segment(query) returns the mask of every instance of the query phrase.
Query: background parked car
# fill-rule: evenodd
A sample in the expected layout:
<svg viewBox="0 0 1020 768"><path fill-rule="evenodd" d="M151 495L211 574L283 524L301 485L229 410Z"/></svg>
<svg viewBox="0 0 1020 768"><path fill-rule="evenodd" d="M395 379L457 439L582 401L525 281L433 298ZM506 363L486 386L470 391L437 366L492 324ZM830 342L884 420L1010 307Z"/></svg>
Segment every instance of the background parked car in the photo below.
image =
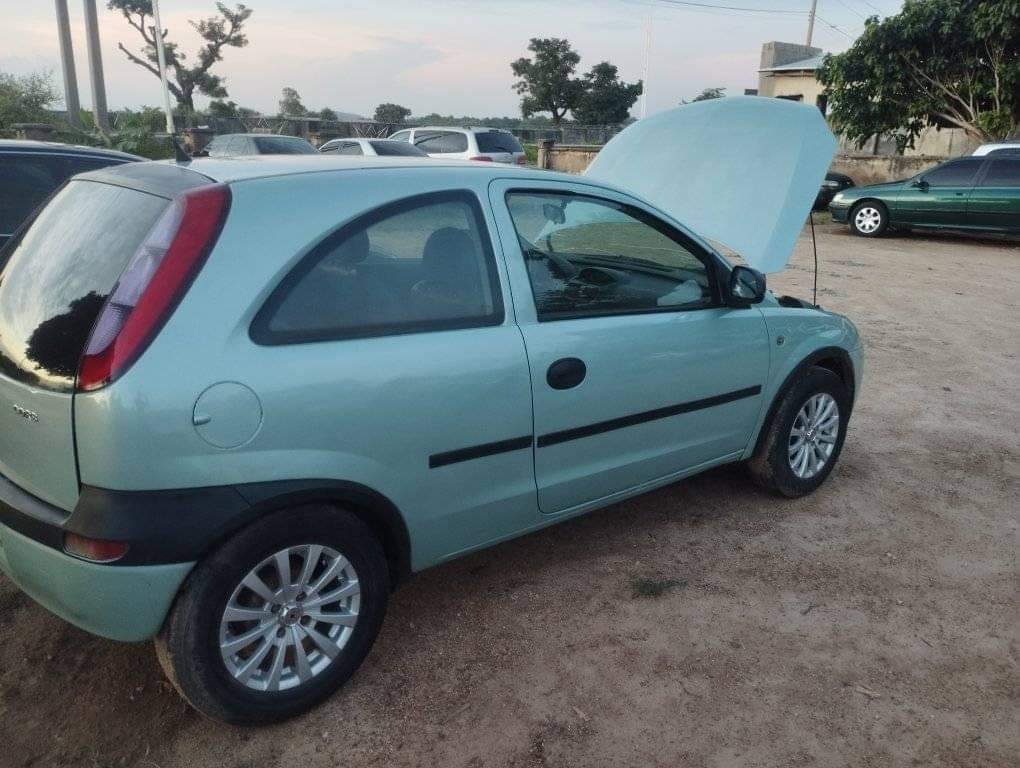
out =
<svg viewBox="0 0 1020 768"><path fill-rule="evenodd" d="M1020 155L995 153L982 156L955 159L925 171L908 180L852 188L838 192L828 207L835 221L849 224L851 231L863 236L879 236L890 228L907 230L913 227L938 228L1011 233L1020 233Z"/></svg>
<svg viewBox="0 0 1020 768"><path fill-rule="evenodd" d="M126 153L110 150L58 143L16 140L0 140L0 248L45 199L70 176L107 166L142 160L143 158Z"/></svg>
<svg viewBox="0 0 1020 768"><path fill-rule="evenodd" d="M355 156L409 156L428 157L427 153L421 149L405 141L390 139L348 138L332 139L319 147L319 152Z"/></svg>
<svg viewBox="0 0 1020 768"><path fill-rule="evenodd" d="M462 159L501 162L522 165L526 163L526 156L523 148L514 136L507 130L484 127L459 128L455 127L417 127L400 131L390 136L391 139L405 141L420 148L432 157L440 157L448 159Z"/></svg>
<svg viewBox="0 0 1020 768"><path fill-rule="evenodd" d="M983 156L991 154L997 154L995 155L1005 154L1020 155L1020 142L1005 142L1001 143L990 143L981 145L973 152L973 156Z"/></svg>
<svg viewBox="0 0 1020 768"><path fill-rule="evenodd" d="M848 176L844 174L833 172L828 172L822 184L813 207L814 210L824 210L828 205L837 193L845 189L855 186L854 181Z"/></svg>
<svg viewBox="0 0 1020 768"><path fill-rule="evenodd" d="M305 138L291 136L258 134L223 134L215 137L204 150L209 157L225 157L259 155L268 155L315 154L316 150Z"/></svg>

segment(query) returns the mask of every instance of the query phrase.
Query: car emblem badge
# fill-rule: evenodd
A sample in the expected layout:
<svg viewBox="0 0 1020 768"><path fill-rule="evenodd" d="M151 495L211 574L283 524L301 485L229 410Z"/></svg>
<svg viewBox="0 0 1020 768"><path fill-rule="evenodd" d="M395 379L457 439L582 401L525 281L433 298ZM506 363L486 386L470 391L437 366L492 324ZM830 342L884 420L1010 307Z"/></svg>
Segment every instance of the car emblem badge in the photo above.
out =
<svg viewBox="0 0 1020 768"><path fill-rule="evenodd" d="M22 407L17 404L12 404L12 408L16 414L28 421L38 423L39 421L39 417L37 413L28 409Z"/></svg>

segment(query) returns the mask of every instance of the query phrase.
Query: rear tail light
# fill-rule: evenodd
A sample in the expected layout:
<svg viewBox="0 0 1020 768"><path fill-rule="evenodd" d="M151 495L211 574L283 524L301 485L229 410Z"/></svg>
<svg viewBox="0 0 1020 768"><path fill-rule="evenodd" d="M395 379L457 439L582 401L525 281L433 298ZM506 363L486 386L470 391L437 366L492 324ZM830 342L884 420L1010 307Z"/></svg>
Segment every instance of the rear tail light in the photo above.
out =
<svg viewBox="0 0 1020 768"><path fill-rule="evenodd" d="M113 541L109 540L94 539L68 532L64 539L64 549L66 553L85 560L98 563L109 563L119 560L127 553L129 546L126 542Z"/></svg>
<svg viewBox="0 0 1020 768"><path fill-rule="evenodd" d="M468 158L469 160L478 161L483 161L492 162L493 158L483 155L479 155L477 156L473 156Z"/></svg>
<svg viewBox="0 0 1020 768"><path fill-rule="evenodd" d="M526 155L521 154L517 157L515 161L516 165L525 165L527 160Z"/></svg>
<svg viewBox="0 0 1020 768"><path fill-rule="evenodd" d="M78 391L91 391L111 383L138 358L162 327L200 269L218 236L230 204L230 189L222 184L187 192L173 201L154 226L127 266L106 302L92 330L88 345L79 365L77 387Z"/></svg>

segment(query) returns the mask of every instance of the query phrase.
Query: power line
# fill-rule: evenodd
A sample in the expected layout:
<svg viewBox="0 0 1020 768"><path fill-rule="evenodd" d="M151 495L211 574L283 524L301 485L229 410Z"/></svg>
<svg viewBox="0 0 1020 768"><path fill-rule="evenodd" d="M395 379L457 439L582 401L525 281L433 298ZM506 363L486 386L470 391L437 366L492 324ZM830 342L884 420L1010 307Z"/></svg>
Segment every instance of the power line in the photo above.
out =
<svg viewBox="0 0 1020 768"><path fill-rule="evenodd" d="M854 36L823 18L816 13L815 18L820 21L827 26L843 35L849 39L854 40Z"/></svg>
<svg viewBox="0 0 1020 768"><path fill-rule="evenodd" d="M881 15L887 15L887 12L880 9L873 4L867 0L861 0L859 1L868 6L874 10Z"/></svg>
<svg viewBox="0 0 1020 768"><path fill-rule="evenodd" d="M865 20L867 17L862 14L848 4L842 0L836 0L837 3L863 20Z"/></svg>
<svg viewBox="0 0 1020 768"><path fill-rule="evenodd" d="M658 2L665 3L669 5L708 9L734 11L756 13L768 13L794 15L805 15L806 11L770 8L754 8L743 6L735 6L697 2L689 0L658 0Z"/></svg>

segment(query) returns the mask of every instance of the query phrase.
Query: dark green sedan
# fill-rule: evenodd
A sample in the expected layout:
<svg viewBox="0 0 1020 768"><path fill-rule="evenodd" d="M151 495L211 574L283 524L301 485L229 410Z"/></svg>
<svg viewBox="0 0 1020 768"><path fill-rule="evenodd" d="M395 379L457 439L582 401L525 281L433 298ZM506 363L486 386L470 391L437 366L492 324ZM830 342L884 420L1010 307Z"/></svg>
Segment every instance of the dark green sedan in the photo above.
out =
<svg viewBox="0 0 1020 768"><path fill-rule="evenodd" d="M1008 154L994 154L981 157L966 157L953 160L930 169L908 180L849 188L838 193L828 206L835 222L849 224L851 231L862 236L877 237L890 229L907 230L916 227L1008 233L1020 233L1020 156Z"/></svg>

